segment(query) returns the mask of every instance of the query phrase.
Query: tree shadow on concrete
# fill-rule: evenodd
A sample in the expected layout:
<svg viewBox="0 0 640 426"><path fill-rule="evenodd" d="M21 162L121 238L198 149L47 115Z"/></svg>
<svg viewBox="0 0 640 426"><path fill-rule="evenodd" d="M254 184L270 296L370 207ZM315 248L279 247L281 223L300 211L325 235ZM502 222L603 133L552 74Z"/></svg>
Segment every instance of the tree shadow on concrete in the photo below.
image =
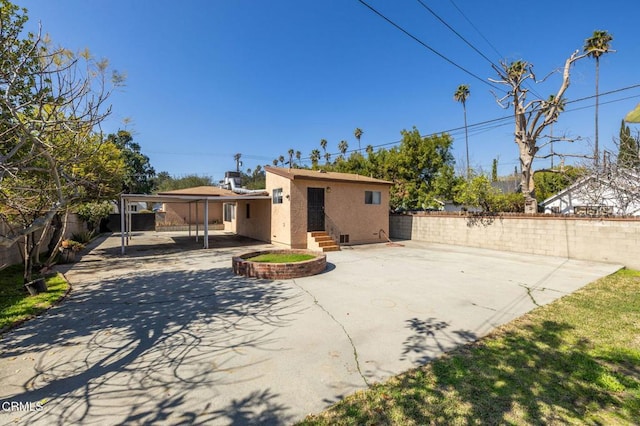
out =
<svg viewBox="0 0 640 426"><path fill-rule="evenodd" d="M50 424L70 424L98 422L117 423L186 422L190 424L201 423L200 419L221 417L250 419L252 412L259 418L283 422L287 420L287 407L273 402L274 395L268 390L258 389L246 399L221 411L215 400L224 397L224 385L250 381L264 374L259 368L279 346L273 334L277 328L286 326L303 312L301 295L293 289L268 280L250 280L234 276L228 268L205 270L132 274L84 286L62 306L6 335L0 341L3 361L35 356L35 374L12 380L12 385L21 384L10 395L5 391L5 400L32 402L47 400L44 411L28 415ZM196 401L187 399L195 391L204 395L212 402L206 407L201 406L204 396Z"/></svg>
<svg viewBox="0 0 640 426"><path fill-rule="evenodd" d="M126 257L140 257L157 255L176 254L193 251L203 250L203 234L196 241L195 232L192 236L184 235L174 235L150 232L148 233L134 233L133 237L125 247ZM208 236L209 246L209 250L231 250L235 251L244 247L248 247L269 244L262 241L234 234L225 234L215 233ZM113 234L108 238L117 239L118 245L111 244L103 246L97 246L90 254L107 258L116 258L121 256L120 238L119 234Z"/></svg>
<svg viewBox="0 0 640 426"><path fill-rule="evenodd" d="M401 360L411 359L415 365L423 365L438 357L444 352L460 345L475 341L477 338L476 334L467 330L459 330L449 331L450 324L444 321L440 321L435 318L428 318L424 320L415 317L406 321L408 327L413 333L405 339L401 356Z"/></svg>

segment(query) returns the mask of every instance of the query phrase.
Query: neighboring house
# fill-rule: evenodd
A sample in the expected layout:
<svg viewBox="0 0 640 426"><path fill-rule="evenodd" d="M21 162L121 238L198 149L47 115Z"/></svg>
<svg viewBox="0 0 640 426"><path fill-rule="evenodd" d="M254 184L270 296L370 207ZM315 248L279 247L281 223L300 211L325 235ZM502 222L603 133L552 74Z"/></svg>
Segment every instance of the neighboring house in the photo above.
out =
<svg viewBox="0 0 640 426"><path fill-rule="evenodd" d="M201 223L204 216L204 203L197 199L193 201L187 201L179 200L175 202L164 201L162 204L162 210L165 214L164 220L168 223L175 224L192 224ZM233 196L237 195L231 191L213 186L202 186L169 191L156 194L159 196L195 196L210 197ZM222 203L209 202L208 220L209 224L222 223L223 215Z"/></svg>
<svg viewBox="0 0 640 426"><path fill-rule="evenodd" d="M633 216L640 216L640 177L634 173L625 171L617 173L613 176L602 176L590 175L579 180L572 185L540 203L545 213L554 214L571 214L589 216L616 216L620 215Z"/></svg>
<svg viewBox="0 0 640 426"><path fill-rule="evenodd" d="M389 231L389 194L391 182L354 174L319 171L315 170L278 168L265 166L267 191L272 197L271 211L270 242L294 248L302 248L313 247L310 232L326 231L338 244L359 244L386 241Z"/></svg>
<svg viewBox="0 0 640 426"><path fill-rule="evenodd" d="M133 202L128 204L128 213L132 213L133 214L142 212L147 210L147 203L143 201L141 202ZM119 214L120 212L120 208L117 202L111 202L112 208L112 213L115 214Z"/></svg>

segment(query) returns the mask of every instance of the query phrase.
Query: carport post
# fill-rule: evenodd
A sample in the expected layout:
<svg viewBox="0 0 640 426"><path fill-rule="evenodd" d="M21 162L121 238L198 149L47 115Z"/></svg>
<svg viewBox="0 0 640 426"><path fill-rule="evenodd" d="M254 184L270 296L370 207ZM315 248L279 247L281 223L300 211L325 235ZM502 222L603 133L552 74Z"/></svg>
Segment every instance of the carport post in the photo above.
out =
<svg viewBox="0 0 640 426"><path fill-rule="evenodd" d="M196 237L195 241L198 242L199 238L199 225L198 202L196 199Z"/></svg>
<svg viewBox="0 0 640 426"><path fill-rule="evenodd" d="M124 196L121 196L120 205L120 215L121 237L121 254L124 255L125 253L125 201Z"/></svg>
<svg viewBox="0 0 640 426"><path fill-rule="evenodd" d="M189 206L188 211L188 225L189 237L191 237L191 202L189 202L188 205Z"/></svg>
<svg viewBox="0 0 640 426"><path fill-rule="evenodd" d="M208 209L209 203L208 199L205 199L204 214L205 218L204 219L204 248L207 249L209 248L208 239Z"/></svg>

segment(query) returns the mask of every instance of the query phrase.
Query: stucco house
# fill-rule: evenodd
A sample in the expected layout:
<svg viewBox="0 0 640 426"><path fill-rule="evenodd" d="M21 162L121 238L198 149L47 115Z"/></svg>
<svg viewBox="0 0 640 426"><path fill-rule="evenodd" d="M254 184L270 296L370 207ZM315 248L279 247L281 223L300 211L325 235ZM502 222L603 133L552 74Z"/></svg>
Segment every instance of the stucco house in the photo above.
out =
<svg viewBox="0 0 640 426"><path fill-rule="evenodd" d="M625 172L619 173L614 176L603 176L589 175L579 180L572 185L552 196L540 203L546 214L571 214L589 216L640 216L640 178L633 173Z"/></svg>
<svg viewBox="0 0 640 426"><path fill-rule="evenodd" d="M314 170L278 168L266 166L266 190L249 190L233 185L228 189L213 186L197 187L165 192L151 196L128 194L122 196L122 205L143 201L162 202L165 213L168 217L175 217L180 223L201 225L206 238L210 224L221 223L225 231L286 247L319 250L323 251L338 250L340 245L360 244L386 241L389 233L389 193L392 182L353 174L320 171ZM126 230L126 217L121 220ZM205 249L209 245L205 237Z"/></svg>
<svg viewBox="0 0 640 426"><path fill-rule="evenodd" d="M324 245L331 246L322 231L331 237L335 243L343 245L370 243L384 241L389 231L389 193L392 182L354 174L329 172L318 170L277 168L266 166L266 188L271 197L270 242L294 248L318 248Z"/></svg>

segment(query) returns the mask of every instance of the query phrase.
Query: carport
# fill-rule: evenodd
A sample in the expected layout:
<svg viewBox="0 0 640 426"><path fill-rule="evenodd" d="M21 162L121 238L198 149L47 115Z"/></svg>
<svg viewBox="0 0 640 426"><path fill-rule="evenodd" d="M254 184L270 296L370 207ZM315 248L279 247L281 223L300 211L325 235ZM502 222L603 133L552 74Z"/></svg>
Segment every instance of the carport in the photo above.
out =
<svg viewBox="0 0 640 426"><path fill-rule="evenodd" d="M131 217L132 213L130 207L131 203L137 202L158 203L190 203L204 203L204 216L202 220L203 228L204 249L209 249L209 203L232 203L236 204L240 201L261 200L270 200L269 195L251 194L246 194L230 196L187 195L185 194L160 194L156 195L138 194L122 194L120 198L121 252L124 255L131 236ZM199 228L196 223L196 233L195 238L197 242L199 238ZM191 223L189 223L189 235L191 235Z"/></svg>

